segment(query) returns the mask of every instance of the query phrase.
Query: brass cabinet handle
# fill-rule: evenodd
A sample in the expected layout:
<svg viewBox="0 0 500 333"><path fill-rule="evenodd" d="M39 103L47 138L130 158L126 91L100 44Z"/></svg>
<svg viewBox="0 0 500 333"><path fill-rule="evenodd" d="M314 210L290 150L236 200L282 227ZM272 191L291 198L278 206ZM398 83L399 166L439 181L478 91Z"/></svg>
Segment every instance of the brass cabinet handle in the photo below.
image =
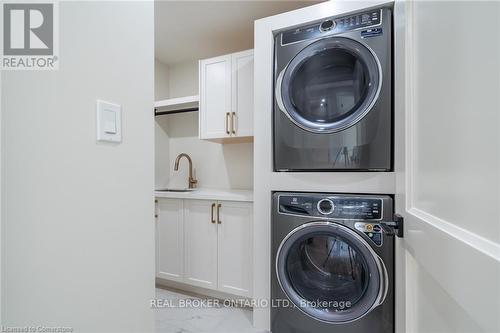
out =
<svg viewBox="0 0 500 333"><path fill-rule="evenodd" d="M230 113L228 112L226 112L225 125L226 134L230 135L231 131L230 133L228 122L229 122Z"/></svg>
<svg viewBox="0 0 500 333"><path fill-rule="evenodd" d="M221 224L220 217L219 213L220 213L221 204L219 203L217 206L217 223L220 224Z"/></svg>
<svg viewBox="0 0 500 333"><path fill-rule="evenodd" d="M233 112L231 114L231 132L232 134L236 134L235 125L235 120L236 114L237 113Z"/></svg>
<svg viewBox="0 0 500 333"><path fill-rule="evenodd" d="M211 208L211 223L216 223L216 221L214 219L214 211L216 204L214 203L212 203Z"/></svg>

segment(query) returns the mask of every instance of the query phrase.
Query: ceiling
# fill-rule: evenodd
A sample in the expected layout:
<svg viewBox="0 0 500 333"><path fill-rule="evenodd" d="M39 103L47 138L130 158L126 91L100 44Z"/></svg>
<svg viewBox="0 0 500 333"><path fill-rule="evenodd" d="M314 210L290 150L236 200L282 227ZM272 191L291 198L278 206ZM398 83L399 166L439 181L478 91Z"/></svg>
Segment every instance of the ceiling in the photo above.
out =
<svg viewBox="0 0 500 333"><path fill-rule="evenodd" d="M253 20L312 5L320 1L313 0L311 1L155 1L155 57L160 61L168 65L216 56L243 50L253 48Z"/></svg>

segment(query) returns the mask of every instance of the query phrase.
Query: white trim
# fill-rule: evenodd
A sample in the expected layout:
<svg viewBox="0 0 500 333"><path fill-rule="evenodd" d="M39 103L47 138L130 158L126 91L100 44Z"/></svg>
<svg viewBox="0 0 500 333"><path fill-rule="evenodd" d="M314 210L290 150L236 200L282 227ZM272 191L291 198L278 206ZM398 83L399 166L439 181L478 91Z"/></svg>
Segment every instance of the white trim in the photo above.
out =
<svg viewBox="0 0 500 333"><path fill-rule="evenodd" d="M406 3L406 13L405 17L407 22L406 24L405 41L405 108L405 156L405 186L406 198L405 207L408 209L413 206L413 201L414 175L413 171L415 166L411 158L415 150L415 140L413 140L413 126L415 119L414 113L415 89L415 85L413 84L414 76L415 61L413 51L414 40L413 33L414 29L413 10L413 3L410 1Z"/></svg>
<svg viewBox="0 0 500 333"><path fill-rule="evenodd" d="M2 272L3 263L2 244L2 193L3 192L2 187L2 148L2 109L2 97L3 93L2 86L2 71L0 71L0 326L2 323L2 288L3 290L2 277L3 273Z"/></svg>
<svg viewBox="0 0 500 333"><path fill-rule="evenodd" d="M406 44L407 24L406 20L408 1L404 0L396 0L394 5L393 18L393 62L394 66L393 70L394 80L393 82L394 88L394 173L395 189L394 210L399 213L403 213L405 208L404 198L405 160L405 102L406 104L405 94L406 88L405 83L408 78L405 68L406 60ZM403 333L406 332L407 321L406 302L408 292L406 276L406 242L404 238L395 240L395 287L394 291L395 307L395 331Z"/></svg>
<svg viewBox="0 0 500 333"><path fill-rule="evenodd" d="M435 216L431 214L414 207L407 210L407 213L412 215L422 221L456 239L459 241L464 243L490 257L500 262L500 244L494 242L483 237Z"/></svg>

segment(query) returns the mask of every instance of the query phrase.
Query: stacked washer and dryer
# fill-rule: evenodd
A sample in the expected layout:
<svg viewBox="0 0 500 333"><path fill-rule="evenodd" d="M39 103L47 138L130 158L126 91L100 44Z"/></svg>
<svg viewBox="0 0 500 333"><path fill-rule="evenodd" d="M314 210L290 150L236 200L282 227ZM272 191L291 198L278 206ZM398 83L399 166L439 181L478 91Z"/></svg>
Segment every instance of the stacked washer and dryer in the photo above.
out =
<svg viewBox="0 0 500 333"><path fill-rule="evenodd" d="M383 172L392 171L393 162L392 33L392 10L384 7L324 19L278 32L275 36L274 64L275 96L273 121L274 172L333 172L350 171ZM271 262L272 282L271 332L276 333L394 333L394 241L389 228L393 219L393 198L389 195L328 193L274 192L272 199Z"/></svg>

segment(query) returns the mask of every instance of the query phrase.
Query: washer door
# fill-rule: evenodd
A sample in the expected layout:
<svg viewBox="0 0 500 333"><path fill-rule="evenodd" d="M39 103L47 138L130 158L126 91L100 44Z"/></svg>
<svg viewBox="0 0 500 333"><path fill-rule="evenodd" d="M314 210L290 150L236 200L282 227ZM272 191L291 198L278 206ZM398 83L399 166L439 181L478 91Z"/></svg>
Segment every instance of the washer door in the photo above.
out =
<svg viewBox="0 0 500 333"><path fill-rule="evenodd" d="M341 131L357 123L370 111L377 99L381 87L382 77L381 66L375 54L360 42L344 37L332 37L322 39L310 44L297 54L281 72L278 77L276 84L276 100L279 107L295 124L305 130L316 133L332 133Z"/></svg>
<svg viewBox="0 0 500 333"><path fill-rule="evenodd" d="M363 317L384 301L388 288L388 281L386 269L382 261L365 240L354 231L340 224L322 221L306 223L293 230L282 242L277 253L276 264L276 271L279 283L283 291L293 304L308 316L324 322L336 324L351 322Z"/></svg>

